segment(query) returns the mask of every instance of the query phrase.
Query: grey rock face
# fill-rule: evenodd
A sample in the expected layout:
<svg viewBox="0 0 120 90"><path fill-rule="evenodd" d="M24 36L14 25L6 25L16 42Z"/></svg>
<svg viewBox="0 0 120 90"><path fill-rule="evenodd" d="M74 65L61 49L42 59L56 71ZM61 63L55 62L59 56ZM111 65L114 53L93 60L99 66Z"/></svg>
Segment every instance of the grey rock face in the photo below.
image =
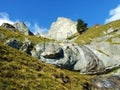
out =
<svg viewBox="0 0 120 90"><path fill-rule="evenodd" d="M46 47L44 52L40 54L42 55L41 56L45 57L43 58L55 59L60 57L62 52L62 48L56 45L52 44L48 44L47 47Z"/></svg>
<svg viewBox="0 0 120 90"><path fill-rule="evenodd" d="M13 48L18 49L19 49L22 43L19 41L13 38L8 40L5 42L5 45L7 45Z"/></svg>
<svg viewBox="0 0 120 90"><path fill-rule="evenodd" d="M5 45L7 45L11 47L22 51L27 53L27 54L31 55L31 50L33 49L33 45L32 44L27 38L22 42L19 41L13 38L8 40L5 42Z"/></svg>
<svg viewBox="0 0 120 90"><path fill-rule="evenodd" d="M120 67L120 46L118 42L115 41L120 39L119 38L112 35L106 35L108 36L98 38L92 41L90 44L86 45L80 45L64 43L65 44L61 43L58 44L54 43L48 43L38 44L35 46L34 47L35 50L32 51L33 54L31 55L37 57L44 61L49 63L54 64L62 68L66 68L71 70L78 71L81 73L88 74L100 74L109 72L114 69ZM114 40L114 42L109 42L109 39ZM116 35L118 36L118 34Z"/></svg>
<svg viewBox="0 0 120 90"><path fill-rule="evenodd" d="M89 90L120 90L120 83L119 85L120 81L120 77L118 76L99 76L91 80L91 89Z"/></svg>
<svg viewBox="0 0 120 90"><path fill-rule="evenodd" d="M0 26L14 31L16 31L16 28L12 25L8 23L4 23Z"/></svg>
<svg viewBox="0 0 120 90"><path fill-rule="evenodd" d="M20 48L21 51L25 52L30 55L31 55L31 51L33 48L33 46L31 42L28 38L24 38L26 39L24 40L21 47Z"/></svg>
<svg viewBox="0 0 120 90"><path fill-rule="evenodd" d="M34 48L31 53L32 53L32 56L39 58L46 62L53 64L55 64L60 67L65 68L72 70L79 71L82 73L90 74L92 73L96 73L100 71L103 71L104 69L104 65L99 59L91 50L84 46L80 46L69 44L58 44L52 43L54 44L50 43L51 44L47 43L48 44L42 43L44 44L37 44Z"/></svg>
<svg viewBox="0 0 120 90"><path fill-rule="evenodd" d="M17 22L19 23L15 23L13 26L18 30L24 34L27 35L33 35L33 34L23 22Z"/></svg>

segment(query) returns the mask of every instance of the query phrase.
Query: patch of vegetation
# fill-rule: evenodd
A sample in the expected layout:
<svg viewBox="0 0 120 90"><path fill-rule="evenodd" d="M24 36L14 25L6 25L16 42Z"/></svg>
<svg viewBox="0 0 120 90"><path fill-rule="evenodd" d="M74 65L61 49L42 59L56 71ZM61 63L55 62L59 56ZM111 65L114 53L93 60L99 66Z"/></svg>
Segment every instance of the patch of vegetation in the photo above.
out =
<svg viewBox="0 0 120 90"><path fill-rule="evenodd" d="M87 22L86 24L83 20L79 19L77 21L77 30L79 34L81 34L87 30Z"/></svg>
<svg viewBox="0 0 120 90"><path fill-rule="evenodd" d="M57 67L53 65L47 64L22 52L7 46L0 44L0 89L3 90L83 90L83 84L85 83L89 83L89 79L93 77L86 75L81 75L77 72L73 72L66 70L58 68Z"/></svg>
<svg viewBox="0 0 120 90"><path fill-rule="evenodd" d="M87 30L85 30L87 31L82 34L80 35L79 36L75 41L75 43L80 44L85 44L90 43L91 40L105 35L103 32L106 32L111 26L114 30L116 28L120 28L120 20L116 20L118 21L114 21L110 23L103 25L99 26L97 25L96 27L96 25L92 27Z"/></svg>

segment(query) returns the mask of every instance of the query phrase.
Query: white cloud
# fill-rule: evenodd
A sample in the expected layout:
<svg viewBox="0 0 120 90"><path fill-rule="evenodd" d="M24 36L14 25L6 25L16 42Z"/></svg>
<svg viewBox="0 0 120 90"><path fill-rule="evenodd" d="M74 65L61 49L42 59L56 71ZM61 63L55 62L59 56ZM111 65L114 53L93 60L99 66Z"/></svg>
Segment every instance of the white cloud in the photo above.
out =
<svg viewBox="0 0 120 90"><path fill-rule="evenodd" d="M1 13L0 14L0 25L4 24L2 23L7 23L14 24L16 22L9 19L9 15L7 13L3 12Z"/></svg>
<svg viewBox="0 0 120 90"><path fill-rule="evenodd" d="M48 30L49 29L41 27L36 23L35 23L33 28L34 30L34 34L40 33L41 34L46 34Z"/></svg>
<svg viewBox="0 0 120 90"><path fill-rule="evenodd" d="M106 19L105 22L106 23L113 21L118 20L120 19L120 5L117 6L117 7L111 10L110 11L109 16L110 14L110 18Z"/></svg>

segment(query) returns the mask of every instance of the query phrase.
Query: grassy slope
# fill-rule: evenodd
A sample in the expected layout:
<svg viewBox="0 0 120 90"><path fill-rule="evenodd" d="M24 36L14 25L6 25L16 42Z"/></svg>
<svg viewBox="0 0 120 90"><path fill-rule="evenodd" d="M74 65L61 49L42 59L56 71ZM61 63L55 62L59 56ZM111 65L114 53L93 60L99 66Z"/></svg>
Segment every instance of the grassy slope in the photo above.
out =
<svg viewBox="0 0 120 90"><path fill-rule="evenodd" d="M4 45L1 43L4 43L7 39L11 38L15 38L21 41L23 41L25 37L31 40L33 44L36 44L40 42L44 42L53 41L51 40L42 38L38 38L33 36L26 36L22 34L19 32L14 32L10 30L0 27L0 34L3 34L5 38L1 39L0 40L0 89L3 90L82 90L83 87L82 86L85 82L89 82L88 79L92 77L91 76L81 75L79 73L61 69L56 67L53 65L47 64L22 52ZM63 81L67 80L67 82L66 83Z"/></svg>
<svg viewBox="0 0 120 90"><path fill-rule="evenodd" d="M118 21L114 21L110 23L106 24L102 26L97 26L99 27L94 26L90 28L85 32L78 37L75 41L75 43L81 44L85 44L89 43L92 39L102 36L104 36L104 35L103 31L107 31L110 27L111 26L113 28L120 28L120 20L116 20Z"/></svg>
<svg viewBox="0 0 120 90"><path fill-rule="evenodd" d="M33 58L30 56L22 52L4 45L0 44L0 88L3 90L82 90L82 87L83 83L88 82L88 80L90 77L91 76L81 75L79 73L61 69L56 67L53 65L47 64L35 58ZM64 80L68 80L67 81L65 84Z"/></svg>

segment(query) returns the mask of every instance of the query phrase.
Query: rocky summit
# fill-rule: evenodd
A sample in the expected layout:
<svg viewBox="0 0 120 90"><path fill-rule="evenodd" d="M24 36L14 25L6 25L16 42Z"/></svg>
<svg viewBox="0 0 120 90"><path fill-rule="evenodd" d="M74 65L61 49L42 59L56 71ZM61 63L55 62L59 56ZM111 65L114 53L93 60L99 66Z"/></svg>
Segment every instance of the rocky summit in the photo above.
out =
<svg viewBox="0 0 120 90"><path fill-rule="evenodd" d="M56 22L53 22L51 26L49 31L48 32L47 37L51 38L52 39L56 39L54 40L60 41L64 40L70 36L77 32L76 27L76 22L74 22L71 20L67 18L61 17L59 17Z"/></svg>
<svg viewBox="0 0 120 90"><path fill-rule="evenodd" d="M24 23L25 22L17 22L19 23L15 23L13 26L20 31L26 35L33 35L33 34L29 29Z"/></svg>
<svg viewBox="0 0 120 90"><path fill-rule="evenodd" d="M9 29L13 31L17 31L17 30L21 32L26 35L34 35L25 24L24 22L19 22L15 23L14 25L12 25L8 23L4 23L0 26L8 29Z"/></svg>
<svg viewBox="0 0 120 90"><path fill-rule="evenodd" d="M119 86L120 80L120 20L116 21L106 24L102 26L95 26L88 28L83 34L78 34L76 28L76 23L66 18L60 17L57 21L52 24L50 29L46 37L50 38L45 38L41 37L31 36L32 34L23 22L17 23L13 25L7 24L9 23L4 23L0 29L0 66L1 64L0 71L2 71L0 74L1 81L0 86L4 90L15 89L23 87L24 90L27 89L33 90L34 88L37 90L74 90L120 90L120 84ZM19 30L20 32L15 31ZM70 37L70 39L66 38ZM26 84L24 85L20 83Z"/></svg>

